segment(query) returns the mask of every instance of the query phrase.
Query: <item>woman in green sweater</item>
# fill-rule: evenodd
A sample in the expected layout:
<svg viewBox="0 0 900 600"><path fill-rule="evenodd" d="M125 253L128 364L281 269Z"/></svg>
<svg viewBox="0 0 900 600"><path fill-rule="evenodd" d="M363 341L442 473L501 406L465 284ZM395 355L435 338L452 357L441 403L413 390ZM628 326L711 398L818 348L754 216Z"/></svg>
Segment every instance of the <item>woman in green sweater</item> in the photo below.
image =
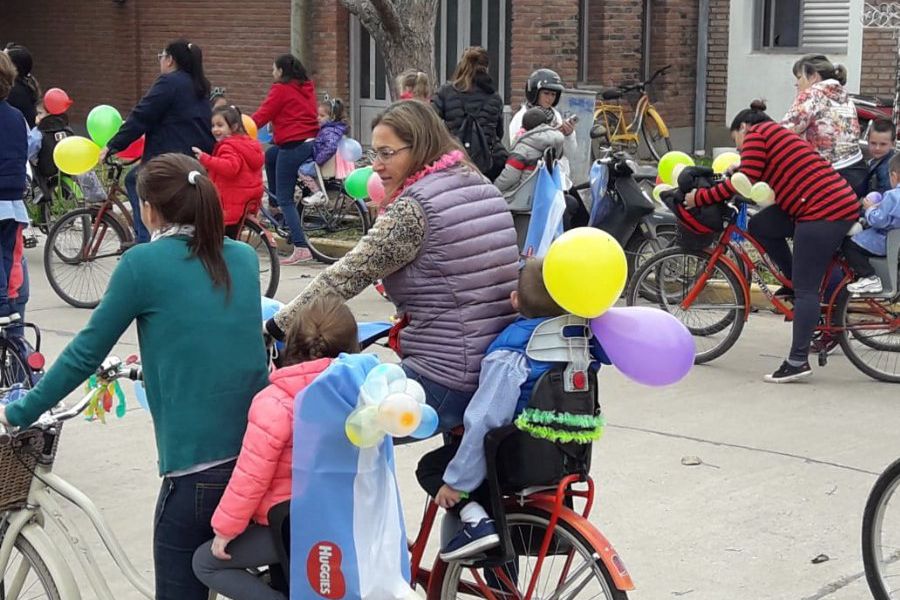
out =
<svg viewBox="0 0 900 600"><path fill-rule="evenodd" d="M25 398L0 409L0 422L25 428L74 390L95 371L132 321L136 321L147 397L154 426L162 482L154 522L154 556L157 600L206 600L208 590L194 577L191 562L195 549L214 535L209 522L229 479L245 432L248 408L254 395L267 384L266 354L260 328L260 300L258 262L255 252L248 246L224 238L222 213L214 185L198 162L181 154L165 154L147 163L141 171L138 184L143 220L154 233L152 243L133 247L122 258L112 276L107 291L85 327L66 348L39 383Z"/></svg>

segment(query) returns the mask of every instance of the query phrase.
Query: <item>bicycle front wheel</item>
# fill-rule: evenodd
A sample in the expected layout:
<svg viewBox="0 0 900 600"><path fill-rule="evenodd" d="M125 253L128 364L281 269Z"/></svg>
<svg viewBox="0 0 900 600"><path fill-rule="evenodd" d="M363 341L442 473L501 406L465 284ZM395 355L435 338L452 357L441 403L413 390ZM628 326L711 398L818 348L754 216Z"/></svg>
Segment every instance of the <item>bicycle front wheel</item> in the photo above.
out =
<svg viewBox="0 0 900 600"><path fill-rule="evenodd" d="M93 308L97 306L104 293L113 272L130 239L119 221L107 211L98 222L96 209L83 208L69 212L57 221L51 229L44 250L44 266L51 288L67 303L77 308Z"/></svg>
<svg viewBox="0 0 900 600"><path fill-rule="evenodd" d="M837 305L837 319L841 328L840 343L847 357L859 370L875 379L888 382L900 383L900 309L896 300L877 298L854 298L848 293L843 293Z"/></svg>
<svg viewBox="0 0 900 600"><path fill-rule="evenodd" d="M61 596L57 585L50 571L36 550L21 534L15 540L12 554L9 560L0 580L0 598L14 600L60 600Z"/></svg>
<svg viewBox="0 0 900 600"><path fill-rule="evenodd" d="M260 224L253 221L247 220L236 239L249 245L257 252L260 272L260 288L262 295L273 299L278 287L280 278L280 264L276 246L265 234Z"/></svg>
<svg viewBox="0 0 900 600"><path fill-rule="evenodd" d="M862 550L864 569L868 585L875 600L887 600L900 597L896 582L900 576L900 518L900 507L891 501L900 484L900 459L889 466L877 480L871 491L864 511L862 530Z"/></svg>
<svg viewBox="0 0 900 600"><path fill-rule="evenodd" d="M641 124L641 129L644 141L655 160L659 161L662 155L672 150L672 146L671 141L667 134L661 133L664 126L656 120L652 114L648 113L645 116Z"/></svg>
<svg viewBox="0 0 900 600"><path fill-rule="evenodd" d="M627 600L627 594L616 587L605 565L599 557L603 548L596 548L571 525L560 518L555 527L546 556L539 557L540 545L549 526L550 516L546 512L524 507L506 515L509 535L517 558L503 566L483 569L456 562L448 564L442 583L441 600L448 600L466 597L489 598L524 598L530 586L534 591L532 598L583 598L617 600ZM535 575L535 569L539 558L543 558L540 571Z"/></svg>
<svg viewBox="0 0 900 600"><path fill-rule="evenodd" d="M334 263L356 245L369 229L368 210L362 202L358 201L335 189L327 189L328 193L321 203L306 206L301 202L298 208L300 213L301 227L312 255L319 261L327 264Z"/></svg>
<svg viewBox="0 0 900 600"><path fill-rule="evenodd" d="M662 309L679 319L693 335L696 347L695 364L701 364L710 361L725 353L737 340L742 330L748 308L741 283L735 273L720 260L709 269L710 255L699 251L688 251L676 246L663 251L648 259L633 276L626 292L626 301L629 306L648 306ZM692 296L692 300L686 309L682 304ZM710 274L701 282L708 269Z"/></svg>

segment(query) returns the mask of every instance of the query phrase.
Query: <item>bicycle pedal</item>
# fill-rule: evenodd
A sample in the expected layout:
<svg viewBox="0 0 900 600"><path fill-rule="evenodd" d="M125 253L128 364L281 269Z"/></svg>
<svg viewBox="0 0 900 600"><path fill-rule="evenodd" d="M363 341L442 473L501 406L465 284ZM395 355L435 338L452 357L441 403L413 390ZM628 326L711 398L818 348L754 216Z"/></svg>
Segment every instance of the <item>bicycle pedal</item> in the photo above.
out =
<svg viewBox="0 0 900 600"><path fill-rule="evenodd" d="M23 238L23 246L28 249L34 248L38 246L38 239L35 235L31 237L27 237Z"/></svg>
<svg viewBox="0 0 900 600"><path fill-rule="evenodd" d="M818 364L820 367L824 367L827 365L828 357L827 351L822 350L818 354Z"/></svg>

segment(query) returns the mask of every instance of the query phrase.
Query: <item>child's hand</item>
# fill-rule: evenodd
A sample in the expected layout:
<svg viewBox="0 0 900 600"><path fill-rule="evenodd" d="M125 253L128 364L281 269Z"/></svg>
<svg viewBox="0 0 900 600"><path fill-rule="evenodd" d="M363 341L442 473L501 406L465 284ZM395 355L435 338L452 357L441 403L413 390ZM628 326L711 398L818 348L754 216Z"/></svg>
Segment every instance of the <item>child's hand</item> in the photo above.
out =
<svg viewBox="0 0 900 600"><path fill-rule="evenodd" d="M197 159L199 159L203 153L203 151L199 148L195 146L194 145L191 149Z"/></svg>
<svg viewBox="0 0 900 600"><path fill-rule="evenodd" d="M230 560L231 556L226 552L226 548L231 539L232 538L226 538L217 534L214 538L211 545L211 551L214 557L220 560Z"/></svg>
<svg viewBox="0 0 900 600"><path fill-rule="evenodd" d="M862 205L864 210L867 210L872 207L876 205L877 203L867 197L863 198Z"/></svg>
<svg viewBox="0 0 900 600"><path fill-rule="evenodd" d="M445 484L440 489L435 499L435 502L444 509L448 509L458 504L461 499L461 493Z"/></svg>
<svg viewBox="0 0 900 600"><path fill-rule="evenodd" d="M693 208L696 206L696 202L695 198L696 194L696 190L692 190L684 196L684 206L688 208Z"/></svg>

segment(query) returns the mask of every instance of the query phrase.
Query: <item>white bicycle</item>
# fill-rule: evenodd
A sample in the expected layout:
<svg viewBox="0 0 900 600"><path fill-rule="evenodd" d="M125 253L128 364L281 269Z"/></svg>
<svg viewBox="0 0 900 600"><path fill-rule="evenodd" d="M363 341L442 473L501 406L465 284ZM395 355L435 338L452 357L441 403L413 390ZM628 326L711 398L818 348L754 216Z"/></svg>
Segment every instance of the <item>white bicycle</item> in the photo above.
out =
<svg viewBox="0 0 900 600"><path fill-rule="evenodd" d="M80 527L63 514L61 500L75 506L86 516L112 558L116 567L140 595L152 600L154 596L153 586L137 571L94 502L76 487L53 473L53 465L63 422L81 414L89 405L95 392L91 391L79 402L70 408L44 416L32 427L20 431L0 433L0 576L0 600L80 600L81 593L63 552L51 539L45 529L47 522L52 523L60 531L98 597L102 600L115 600L99 563L88 545ZM97 382L109 384L118 379L141 379L141 367L136 364L127 364L111 356L97 372Z"/></svg>

